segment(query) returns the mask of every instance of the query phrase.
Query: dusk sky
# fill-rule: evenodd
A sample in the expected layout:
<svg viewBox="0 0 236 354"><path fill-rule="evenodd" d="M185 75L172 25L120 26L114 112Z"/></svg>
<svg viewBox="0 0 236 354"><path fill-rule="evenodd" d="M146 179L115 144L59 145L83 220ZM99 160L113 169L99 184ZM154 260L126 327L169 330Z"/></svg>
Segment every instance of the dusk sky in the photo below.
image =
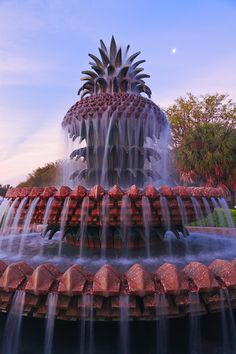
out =
<svg viewBox="0 0 236 354"><path fill-rule="evenodd" d="M169 105L178 97L190 92L197 95L208 93L227 93L236 101L236 0L130 0L99 0L0 0L0 129L1 133L0 144L0 183L10 183L14 185L25 179L27 174L37 167L60 158L62 141L60 133L60 124L66 112L78 98L77 92L80 85L81 71L87 69L89 60L88 53L98 54L98 45L101 38L108 44L112 34L122 46L131 45L130 53L139 50L143 51L139 59L146 59L145 72L152 76L147 82L153 92L152 99L163 108Z"/></svg>

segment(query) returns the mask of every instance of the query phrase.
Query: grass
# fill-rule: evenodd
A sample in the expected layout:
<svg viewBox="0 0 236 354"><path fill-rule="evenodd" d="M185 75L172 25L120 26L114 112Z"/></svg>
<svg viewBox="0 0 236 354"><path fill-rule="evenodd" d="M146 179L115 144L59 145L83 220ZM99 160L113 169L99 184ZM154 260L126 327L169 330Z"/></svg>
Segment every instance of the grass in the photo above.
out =
<svg viewBox="0 0 236 354"><path fill-rule="evenodd" d="M207 217L203 219L199 222L194 222L189 225L194 226L206 226L225 227L229 227L224 209L219 208L218 210L214 209L214 211ZM236 210L232 209L230 209L230 211L235 227L236 225ZM213 224L212 226L211 220L213 220Z"/></svg>

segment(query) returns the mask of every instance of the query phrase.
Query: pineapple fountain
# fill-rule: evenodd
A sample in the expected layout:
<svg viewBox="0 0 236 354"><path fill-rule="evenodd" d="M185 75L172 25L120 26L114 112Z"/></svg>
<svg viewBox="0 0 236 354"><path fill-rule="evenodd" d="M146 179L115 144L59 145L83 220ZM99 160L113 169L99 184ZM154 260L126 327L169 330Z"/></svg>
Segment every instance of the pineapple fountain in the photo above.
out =
<svg viewBox="0 0 236 354"><path fill-rule="evenodd" d="M4 255L0 265L0 311L5 312L17 312L17 325L14 334L19 337L21 316L48 317L44 354L51 354L54 318L81 322L81 337L85 332L85 321L120 320L122 353L127 353L128 320L152 320L163 321L167 318L190 316L194 313L199 315L222 310L226 304L230 311L236 300L236 261L232 253L228 252L226 257L231 260L215 259L217 246L212 242L206 251L213 251L210 266L198 256L190 258L191 262L182 263L180 259L191 253L191 243L188 239L187 224L208 217L215 208L220 213L220 208L224 208L229 225L233 227L224 197L224 191L220 188L168 186L168 149L170 129L166 115L150 100L151 91L143 79L148 77L140 66L145 60L136 60L140 52L129 56L129 45L125 51L118 47L113 36L108 49L102 40L99 50L101 59L91 54L91 70L83 71L83 84L78 93L82 98L68 110L62 124L68 142L70 158L63 165L63 186L40 188L11 188L1 205L0 216L1 249ZM7 339L3 342L4 354L12 354L15 341ZM33 244L38 254L25 262L27 248L32 251ZM53 264L47 261L53 255L47 250L52 247L58 251ZM91 335L94 325L90 324L89 354L93 353ZM175 248L179 253L179 267L175 262ZM10 319L6 325L6 332L11 330ZM35 236L41 228L43 239ZM20 257L16 261L10 262L12 255ZM85 353L83 341L80 352ZM193 329L198 327L193 319ZM161 325L161 337L165 334ZM158 353L167 353L159 348ZM94 262L94 254L98 255Z"/></svg>

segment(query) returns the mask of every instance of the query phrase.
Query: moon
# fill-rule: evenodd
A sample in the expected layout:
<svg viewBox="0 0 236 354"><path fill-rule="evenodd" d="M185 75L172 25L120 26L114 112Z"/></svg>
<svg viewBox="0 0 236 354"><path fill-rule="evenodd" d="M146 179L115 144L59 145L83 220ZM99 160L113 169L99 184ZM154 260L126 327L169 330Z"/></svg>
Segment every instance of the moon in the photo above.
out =
<svg viewBox="0 0 236 354"><path fill-rule="evenodd" d="M171 54L175 54L176 52L176 48L172 48L171 52L173 53Z"/></svg>

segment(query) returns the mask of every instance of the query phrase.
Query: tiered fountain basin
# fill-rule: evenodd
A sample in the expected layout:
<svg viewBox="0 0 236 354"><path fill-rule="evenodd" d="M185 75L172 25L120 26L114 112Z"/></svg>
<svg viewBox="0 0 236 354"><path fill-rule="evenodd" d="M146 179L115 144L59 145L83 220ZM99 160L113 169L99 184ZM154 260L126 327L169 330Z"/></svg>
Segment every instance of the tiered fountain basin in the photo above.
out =
<svg viewBox="0 0 236 354"><path fill-rule="evenodd" d="M157 320L156 308L158 308L161 297L165 299L165 312L167 317L182 317L188 315L190 311L190 299L192 294L198 292L200 299L200 304L197 308L198 314L205 314L220 311L222 304L222 289L224 289L225 297L225 306L236 307L236 259L229 261L217 259L208 266L198 262L191 262L181 269L172 264L166 263L157 268L155 272L149 272L141 264L135 264L124 273L119 272L116 268L108 264L103 265L97 272L92 274L78 264L73 265L63 273L51 263L44 263L34 269L25 262L19 262L8 265L0 260L0 311L5 313L9 310L15 291L20 290L26 293L23 312L25 316L46 317L48 310L48 293L57 294L56 317L63 320L76 320L89 316L84 309L92 305L95 320L120 320L120 314L119 309L122 296L128 296L129 320Z"/></svg>
<svg viewBox="0 0 236 354"><path fill-rule="evenodd" d="M107 191L98 184L89 190L79 185L73 190L66 186L57 189L53 187L39 188L11 188L5 197L14 204L12 213L15 214L22 200L26 197L17 226L17 232L22 231L25 220L31 205L37 197L37 203L30 221L28 232L38 231L38 226L44 223L45 212L49 198L52 198L46 221L47 226L45 230L51 239L56 232L63 228L63 237L75 245L80 245L79 229L81 228L81 223L86 224L86 235L83 241L83 246L94 248L102 247L101 240L101 235L104 225L108 229L106 243L102 245L107 248L140 247L144 245L144 236L142 231L145 223L145 204L143 198L147 201L150 214L149 226L152 239L164 238L166 230L172 231L178 237L182 232L186 237L187 231L183 224L183 208L185 211L188 222L196 221L196 206L193 201L195 201L205 217L215 208L212 199L224 197L224 192L221 188L191 187L175 186L177 187L163 186L159 188L149 185L141 190L134 185L125 191L115 185ZM124 244L122 238L124 224L134 230L134 235ZM122 212L122 200L127 197L125 212ZM205 208L203 198L209 205L208 210ZM178 203L177 198L181 198L182 204ZM107 213L103 214L106 207Z"/></svg>

